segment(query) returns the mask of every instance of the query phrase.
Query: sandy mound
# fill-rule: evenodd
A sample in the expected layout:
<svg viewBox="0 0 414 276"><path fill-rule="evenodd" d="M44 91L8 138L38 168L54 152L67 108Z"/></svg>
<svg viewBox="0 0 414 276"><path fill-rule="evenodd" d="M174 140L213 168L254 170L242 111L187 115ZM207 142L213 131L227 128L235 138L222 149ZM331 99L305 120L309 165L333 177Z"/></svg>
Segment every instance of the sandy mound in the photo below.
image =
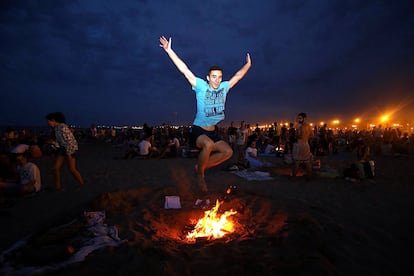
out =
<svg viewBox="0 0 414 276"><path fill-rule="evenodd" d="M129 240L127 244L116 247L110 247L91 253L85 261L68 267L62 275L73 273L80 270L86 273L102 273L106 275L128 275L132 273L166 274L171 275L208 274L242 274L271 273L297 275L304 272L322 275L335 274L333 244L326 233L330 228L322 224L317 219L307 214L288 214L272 202L271 198L243 191L239 192L225 201L219 208L224 211L232 209L238 211L234 218L237 223L237 228L235 232L217 240L199 239L194 243L189 243L184 236L192 229L191 220L203 217L204 211L193 206L194 202L183 200L181 209L163 209L164 196L175 192L171 189L159 188L144 188L103 194L90 203L93 210L105 210L107 225L116 225L120 238ZM53 230L35 235L24 246L8 256L9 261L17 269L23 266L44 266L63 261L79 249L79 238L82 234L83 224L81 218L75 218L66 224L58 227L59 231Z"/></svg>

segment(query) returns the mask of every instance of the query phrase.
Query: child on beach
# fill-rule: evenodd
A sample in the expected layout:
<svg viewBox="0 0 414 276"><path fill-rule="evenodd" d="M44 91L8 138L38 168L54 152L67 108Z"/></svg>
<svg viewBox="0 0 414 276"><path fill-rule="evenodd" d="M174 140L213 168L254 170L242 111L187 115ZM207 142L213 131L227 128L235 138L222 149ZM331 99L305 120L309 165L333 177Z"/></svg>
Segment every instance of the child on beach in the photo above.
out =
<svg viewBox="0 0 414 276"><path fill-rule="evenodd" d="M257 150L256 146L256 142L257 141L253 140L251 141L250 141L248 146L245 151L245 156L246 158L249 163L250 167L254 168L263 167L268 167L272 165L270 163L263 160L259 159Z"/></svg>
<svg viewBox="0 0 414 276"><path fill-rule="evenodd" d="M57 191L62 190L61 183L60 170L62 166L65 159L66 158L68 162L69 169L71 173L75 178L81 187L85 184L81 175L76 166L76 153L78 149L78 144L72 132L66 124L66 120L64 115L60 112L54 112L46 115L47 122L49 126L53 127L55 133L55 137L57 142L59 146L56 159L54 166L55 188Z"/></svg>

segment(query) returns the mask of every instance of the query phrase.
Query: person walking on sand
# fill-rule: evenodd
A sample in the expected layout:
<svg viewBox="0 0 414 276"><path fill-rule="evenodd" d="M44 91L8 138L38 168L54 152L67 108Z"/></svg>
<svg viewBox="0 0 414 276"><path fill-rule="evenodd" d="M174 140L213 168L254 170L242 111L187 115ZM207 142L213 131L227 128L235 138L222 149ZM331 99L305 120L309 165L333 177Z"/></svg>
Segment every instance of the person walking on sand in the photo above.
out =
<svg viewBox="0 0 414 276"><path fill-rule="evenodd" d="M54 128L55 136L57 142L59 146L56 159L53 170L54 168L55 186L56 190L62 190L61 183L60 170L65 158L68 160L68 164L70 172L75 177L81 188L85 184L81 175L76 166L76 153L78 149L78 144L72 132L66 124L66 120L64 115L60 112L54 112L46 115L48 125Z"/></svg>
<svg viewBox="0 0 414 276"><path fill-rule="evenodd" d="M197 183L201 192L207 192L208 190L205 180L204 172L207 169L222 163L227 160L232 156L233 152L232 148L223 140L217 134L217 124L224 119L224 114L226 97L229 90L237 84L245 75L251 67L251 59L249 54L246 55L246 63L235 74L229 81L222 81L223 73L221 67L217 66L210 67L207 77L207 81L195 76L185 63L179 58L172 48L172 40L162 36L159 39L161 48L163 48L177 68L184 76L190 84L196 95L197 110L193 124L190 138L190 142L201 149L198 157L198 161L195 167L197 178Z"/></svg>

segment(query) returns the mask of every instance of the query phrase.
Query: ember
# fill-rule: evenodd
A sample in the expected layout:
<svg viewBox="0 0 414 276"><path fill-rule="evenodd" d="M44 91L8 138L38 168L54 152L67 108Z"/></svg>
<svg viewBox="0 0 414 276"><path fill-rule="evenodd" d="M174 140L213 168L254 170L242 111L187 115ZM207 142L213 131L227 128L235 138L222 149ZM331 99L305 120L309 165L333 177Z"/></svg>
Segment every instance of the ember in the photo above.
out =
<svg viewBox="0 0 414 276"><path fill-rule="evenodd" d="M218 209L220 205L218 199L215 206L210 210L204 211L204 217L198 220L197 224L195 225L194 230L188 233L186 237L188 242L195 242L196 238L201 237L206 237L208 240L221 238L225 235L234 231L234 222L227 218L237 213L238 212L233 210L227 211L222 215L217 214Z"/></svg>

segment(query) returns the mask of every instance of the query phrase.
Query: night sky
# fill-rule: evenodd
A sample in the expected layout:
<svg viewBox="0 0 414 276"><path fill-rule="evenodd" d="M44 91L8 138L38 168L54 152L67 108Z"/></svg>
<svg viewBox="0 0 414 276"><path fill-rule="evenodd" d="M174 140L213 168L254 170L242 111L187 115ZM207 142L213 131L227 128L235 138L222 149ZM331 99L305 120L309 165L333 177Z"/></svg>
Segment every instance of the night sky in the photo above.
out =
<svg viewBox="0 0 414 276"><path fill-rule="evenodd" d="M306 112L311 121L339 119L343 122L359 117L363 120L375 120L388 111L392 120L414 120L414 1L341 1L257 0L253 1L227 0L200 1L178 0L170 1L148 0L80 0L76 1L56 0L1 0L0 5L0 90L1 94L0 125L47 125L44 117L48 112L61 111L66 115L68 123L86 127L92 124L105 125L180 124L192 124L195 112L195 95L187 81L179 72L159 45L159 36L172 37L172 48L186 63L195 75L204 78L210 65L217 64L224 68L224 79L228 80L245 62L246 53L250 53L253 65L248 73L229 93L226 105L226 118L222 125L243 120L251 124L278 121L292 121L298 112Z"/></svg>

